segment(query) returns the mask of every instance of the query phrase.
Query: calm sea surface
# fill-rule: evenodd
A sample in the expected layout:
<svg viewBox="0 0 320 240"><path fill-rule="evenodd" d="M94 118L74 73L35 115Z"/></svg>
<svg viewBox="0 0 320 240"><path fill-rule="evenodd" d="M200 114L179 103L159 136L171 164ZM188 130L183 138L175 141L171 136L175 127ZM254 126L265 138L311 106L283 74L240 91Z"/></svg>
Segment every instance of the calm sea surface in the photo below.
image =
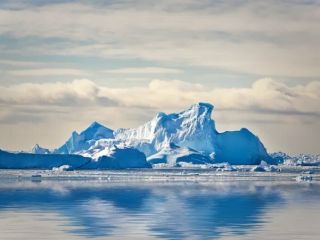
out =
<svg viewBox="0 0 320 240"><path fill-rule="evenodd" d="M19 180L2 181L0 185L0 239L122 239L311 239L320 240L320 187L319 183L263 181L232 181L174 183L170 182L154 183L141 182L137 183L115 183L104 181L65 180L61 181L45 180Z"/></svg>

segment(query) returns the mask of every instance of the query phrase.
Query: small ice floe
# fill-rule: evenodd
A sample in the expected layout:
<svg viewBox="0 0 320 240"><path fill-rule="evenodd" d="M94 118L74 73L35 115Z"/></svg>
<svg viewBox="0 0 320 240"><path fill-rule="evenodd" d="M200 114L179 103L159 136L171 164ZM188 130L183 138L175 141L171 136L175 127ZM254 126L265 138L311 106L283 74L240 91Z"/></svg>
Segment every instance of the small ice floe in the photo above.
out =
<svg viewBox="0 0 320 240"><path fill-rule="evenodd" d="M313 178L312 176L308 175L307 176L299 175L301 176L297 176L295 180L298 182L311 182Z"/></svg>
<svg viewBox="0 0 320 240"><path fill-rule="evenodd" d="M276 166L272 165L270 166L269 167L269 171L272 172L281 172L282 171L281 168L280 168Z"/></svg>
<svg viewBox="0 0 320 240"><path fill-rule="evenodd" d="M269 166L265 161L261 161L261 163L259 165L255 166L252 168L251 167L251 172L266 172L268 170Z"/></svg>
<svg viewBox="0 0 320 240"><path fill-rule="evenodd" d="M39 174L35 174L31 176L31 181L37 182L41 182L41 180L42 176Z"/></svg>
<svg viewBox="0 0 320 240"><path fill-rule="evenodd" d="M281 169L273 165L270 165L265 162L266 161L260 161L262 162L258 165L253 167L250 171L253 172L280 172L281 170Z"/></svg>
<svg viewBox="0 0 320 240"><path fill-rule="evenodd" d="M310 171L312 170L308 171L304 171L303 174L310 174L308 175L313 174L314 174L314 171Z"/></svg>
<svg viewBox="0 0 320 240"><path fill-rule="evenodd" d="M71 169L73 168L69 165L63 165L59 167L53 167L52 170L54 172L60 172L73 170Z"/></svg>
<svg viewBox="0 0 320 240"><path fill-rule="evenodd" d="M256 166L252 168L251 167L251 172L264 172L267 170L265 168L259 165Z"/></svg>
<svg viewBox="0 0 320 240"><path fill-rule="evenodd" d="M219 172L228 172L237 171L237 168L236 168L232 166L228 163L225 163L217 165L216 171Z"/></svg>

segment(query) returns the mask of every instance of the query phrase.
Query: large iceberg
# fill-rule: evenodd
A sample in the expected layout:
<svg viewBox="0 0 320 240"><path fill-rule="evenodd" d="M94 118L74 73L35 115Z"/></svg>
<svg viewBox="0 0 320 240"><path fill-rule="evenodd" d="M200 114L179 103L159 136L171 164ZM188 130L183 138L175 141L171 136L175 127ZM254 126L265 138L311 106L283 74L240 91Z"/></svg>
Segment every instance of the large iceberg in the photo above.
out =
<svg viewBox="0 0 320 240"><path fill-rule="evenodd" d="M153 119L140 127L131 129L117 129L114 133L115 140L135 148L145 153L149 161L154 162L168 162L168 159L174 159L177 151L168 150L168 145L173 144L184 149L191 149L208 161L223 162L228 162L231 164L258 164L263 160L269 163L274 163L273 159L269 156L264 146L256 135L244 128L239 131L229 131L220 133L216 130L214 120L210 119L214 107L208 103L198 103L193 105L188 109L179 113L174 113L170 114L160 113ZM193 162L195 154L184 154L186 162ZM193 157L186 160L188 155Z"/></svg>
<svg viewBox="0 0 320 240"><path fill-rule="evenodd" d="M75 168L79 168L80 164L84 168L96 169L100 168L125 168L148 167L152 164L166 164L170 166L175 166L180 162L196 164L218 163L225 162L242 165L253 164L259 164L262 160L269 164L277 163L276 159L269 156L264 146L261 142L258 137L245 128L238 131L229 131L220 133L216 130L214 121L211 117L213 106L208 103L196 103L186 110L178 113L164 114L166 113L159 113L150 121L136 128L122 129L118 129L114 131L96 122L94 122L86 129L80 133L73 132L70 138L60 147L52 151L36 146L33 151L36 154L22 155L10 155L11 163L0 157L0 167L17 166L29 168L46 166L47 167L58 167L62 165L69 165ZM21 156L28 160L16 160ZM83 165L81 161L86 161L90 158L90 161ZM79 167L75 162L77 158L79 161ZM49 162L43 163L44 159ZM5 151L0 153L4 155ZM70 158L71 164L68 161Z"/></svg>

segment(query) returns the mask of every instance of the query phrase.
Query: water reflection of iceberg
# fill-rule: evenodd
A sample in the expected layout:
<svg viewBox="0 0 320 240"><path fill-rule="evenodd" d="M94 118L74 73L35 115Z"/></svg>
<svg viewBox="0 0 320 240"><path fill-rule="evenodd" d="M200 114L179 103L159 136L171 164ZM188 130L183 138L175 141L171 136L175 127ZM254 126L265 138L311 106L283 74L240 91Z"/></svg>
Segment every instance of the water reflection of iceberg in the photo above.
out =
<svg viewBox="0 0 320 240"><path fill-rule="evenodd" d="M127 229L129 235L131 231L148 231L149 235L167 239L183 239L190 238L194 239L213 238L219 238L222 230L240 234L244 234L264 223L264 214L271 206L284 203L283 189L275 188L269 185L256 186L248 183L233 185L217 185L205 186L196 184L154 185L146 185L133 186L99 184L95 185L80 183L71 185L63 182L51 184L44 182L39 183L17 184L13 186L0 186L0 210L4 211L9 208L15 208L31 210L39 210L43 212L56 212L68 218L71 225L77 227L77 232L70 232L70 234L79 234L91 237L114 235L122 229Z"/></svg>

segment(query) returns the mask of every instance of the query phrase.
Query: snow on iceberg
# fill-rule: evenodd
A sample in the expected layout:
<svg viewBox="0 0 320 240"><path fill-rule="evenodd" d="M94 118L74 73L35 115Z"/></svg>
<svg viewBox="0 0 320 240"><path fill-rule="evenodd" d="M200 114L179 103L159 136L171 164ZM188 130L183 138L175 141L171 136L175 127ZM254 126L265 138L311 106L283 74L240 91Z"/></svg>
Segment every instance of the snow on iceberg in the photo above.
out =
<svg viewBox="0 0 320 240"><path fill-rule="evenodd" d="M208 155L214 151L214 141L216 133L214 121L211 119L211 115L213 108L212 104L204 103L193 104L188 110L177 113L170 114L160 113L153 119L140 127L131 129L119 129L115 131L115 137L118 141L123 142L136 148L143 152L148 156L150 156L160 151L171 143L175 144L181 147L191 148L206 155Z"/></svg>
<svg viewBox="0 0 320 240"><path fill-rule="evenodd" d="M68 171L72 170L72 167L68 165L63 165L59 167L53 167L52 170L54 172L59 172Z"/></svg>
<svg viewBox="0 0 320 240"><path fill-rule="evenodd" d="M209 157L202 154L190 148L176 146L176 145L172 143L165 147L155 154L148 157L147 159L149 163L154 164L166 164L166 166L171 166L171 167L175 166L179 163L203 164L213 163L213 160Z"/></svg>
<svg viewBox="0 0 320 240"><path fill-rule="evenodd" d="M82 169L116 169L137 168L150 168L151 166L146 160L146 159L145 155L141 152L133 148L119 148L115 146L112 147L114 148L109 149L107 154L100 157L96 159L92 159L89 163L83 166Z"/></svg>

